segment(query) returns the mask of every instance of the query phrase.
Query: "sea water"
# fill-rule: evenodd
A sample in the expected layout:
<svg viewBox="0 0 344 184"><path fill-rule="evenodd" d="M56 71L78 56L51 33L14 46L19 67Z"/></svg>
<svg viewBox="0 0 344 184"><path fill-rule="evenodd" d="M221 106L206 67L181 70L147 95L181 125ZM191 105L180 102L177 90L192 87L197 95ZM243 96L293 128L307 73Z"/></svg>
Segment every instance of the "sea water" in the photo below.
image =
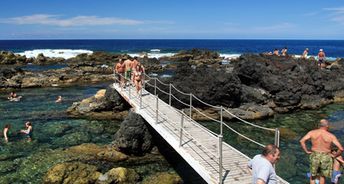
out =
<svg viewBox="0 0 344 184"><path fill-rule="evenodd" d="M28 183L37 184L42 183L42 178L49 168L59 163L68 161L68 156L65 156L63 150L67 148L85 143L93 143L101 146L111 144L120 125L120 121L108 120L94 120L69 117L66 111L73 103L92 96L100 89L104 89L110 84L105 83L101 84L85 85L80 85L64 88L37 88L16 90L17 95L22 96L21 100L17 102L7 100L8 92L0 92L0 125L1 129L0 138L0 184L15 183ZM100 172L104 173L110 169L116 167L125 167L134 169L143 177L162 171L173 171L169 164L160 156L153 156L153 157L137 159L139 162L131 161L128 163L119 163L93 160L91 165L96 165L100 168ZM33 126L32 142L27 142L27 137L19 133L20 130L25 129L24 124L28 121L32 122ZM7 124L11 124L9 135L9 142L5 143L2 133L3 127ZM58 96L62 96L62 103L54 103Z"/></svg>
<svg viewBox="0 0 344 184"><path fill-rule="evenodd" d="M181 50L187 50L195 48L207 49L219 52L223 56L229 58L236 57L244 53L255 53L272 52L275 48L280 50L287 46L288 50L288 54L298 55L302 55L305 48L309 48L309 55L316 56L319 50L320 49L324 49L327 57L332 60L339 57L344 57L344 40L239 40L241 39L223 40L220 39L216 40L189 40L185 39L175 40L153 39L155 40L144 39L138 40L132 39L119 39L115 40L0 40L0 50L6 50L26 55L30 57L35 56L41 52L48 56L52 56L68 58L81 53L87 53L89 54L95 51L104 51L116 53L127 53L136 56L145 51L151 57L156 57L169 56L174 54ZM153 51L155 50L159 50L159 52Z"/></svg>

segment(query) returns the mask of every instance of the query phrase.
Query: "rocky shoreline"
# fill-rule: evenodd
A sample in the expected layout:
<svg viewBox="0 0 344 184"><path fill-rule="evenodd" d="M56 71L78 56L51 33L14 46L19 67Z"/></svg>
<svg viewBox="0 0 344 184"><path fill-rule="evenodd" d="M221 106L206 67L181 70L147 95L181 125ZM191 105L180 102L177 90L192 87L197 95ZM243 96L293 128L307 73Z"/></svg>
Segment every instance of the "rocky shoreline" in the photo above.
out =
<svg viewBox="0 0 344 184"><path fill-rule="evenodd" d="M200 50L192 50L190 51L183 51L174 56L167 58L153 59L145 57L140 59L146 68L147 72L159 72L167 68L174 69L175 74L170 78L162 78L163 82L172 84L180 90L186 93L192 93L203 101L213 105L222 106L239 117L248 120L267 118L277 113L287 113L307 109L317 109L327 104L344 102L344 59L339 59L325 68L319 68L314 59L297 59L290 57L282 57L251 54L245 54L225 65L220 62L224 59L217 53ZM159 152L154 136L146 122L138 115L130 112L130 105L110 86L106 89L100 90L93 96L74 104L66 110L70 117L77 117L106 120L123 120L111 145L99 146L92 144L84 144L64 149L52 150L41 153L41 158L30 158L32 162L47 162L42 155L46 154L53 155L54 161L49 160L50 166L44 176L43 183L68 183L68 181L76 181L84 183L179 183L183 182L177 174L166 170L143 179L144 174L133 170L131 165L142 164L153 162L166 162ZM112 66L120 58L129 58L125 55L97 52L91 55L83 54L68 60L46 58L42 56L38 59L30 59L5 52L0 52L0 90L8 90L32 87L68 86L80 83L87 83L113 81ZM65 68L40 71L28 71L21 68L28 63L33 63L38 65L61 64L67 64ZM208 107L196 100L192 104L199 110L215 119L219 119L219 111ZM206 120L194 110L193 118L197 120ZM159 64L161 60L172 62L165 68ZM179 109L187 108L175 102L171 103ZM174 95L187 102L189 97ZM168 97L162 94L158 94L163 100L168 101ZM232 116L224 114L224 119L231 120ZM151 90L148 86L147 90Z"/></svg>

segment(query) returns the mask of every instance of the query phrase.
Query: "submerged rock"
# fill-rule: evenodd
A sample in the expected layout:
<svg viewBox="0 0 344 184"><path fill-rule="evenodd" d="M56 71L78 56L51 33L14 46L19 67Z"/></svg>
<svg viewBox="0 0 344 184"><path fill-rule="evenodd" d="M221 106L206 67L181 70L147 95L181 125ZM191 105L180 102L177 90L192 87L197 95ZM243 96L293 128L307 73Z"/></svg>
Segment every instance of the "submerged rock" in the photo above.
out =
<svg viewBox="0 0 344 184"><path fill-rule="evenodd" d="M133 184L138 182L140 178L140 176L132 169L128 169L121 167L117 167L119 168L114 168L110 170L103 175L100 176L97 181L96 184L110 184L114 183L119 184Z"/></svg>
<svg viewBox="0 0 344 184"><path fill-rule="evenodd" d="M54 140L53 139L53 144L59 145L63 145L72 146L80 144L85 142L89 142L91 139L89 134L85 132L73 132L75 133L67 134L61 137Z"/></svg>
<svg viewBox="0 0 344 184"><path fill-rule="evenodd" d="M51 168L46 174L43 179L43 183L48 184L58 184L62 183L62 184L83 183L95 183L98 179L101 174L96 166L85 164L78 162L73 162L69 163L64 163L58 164Z"/></svg>
<svg viewBox="0 0 344 184"><path fill-rule="evenodd" d="M183 182L183 181L180 177L180 176L174 173L162 172L153 175L147 178L143 181L143 184L182 184Z"/></svg>

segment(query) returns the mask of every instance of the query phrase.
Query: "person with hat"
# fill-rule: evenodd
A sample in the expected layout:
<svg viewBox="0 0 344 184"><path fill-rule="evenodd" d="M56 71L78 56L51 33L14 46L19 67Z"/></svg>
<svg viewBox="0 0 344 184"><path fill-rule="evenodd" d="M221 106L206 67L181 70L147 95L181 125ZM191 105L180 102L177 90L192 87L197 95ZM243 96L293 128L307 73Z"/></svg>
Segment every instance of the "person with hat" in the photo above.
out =
<svg viewBox="0 0 344 184"><path fill-rule="evenodd" d="M318 66L322 67L325 60L326 56L323 50L324 49L320 49L318 55Z"/></svg>
<svg viewBox="0 0 344 184"><path fill-rule="evenodd" d="M303 53L301 58L306 59L307 59L308 54L309 50L310 49L306 48Z"/></svg>

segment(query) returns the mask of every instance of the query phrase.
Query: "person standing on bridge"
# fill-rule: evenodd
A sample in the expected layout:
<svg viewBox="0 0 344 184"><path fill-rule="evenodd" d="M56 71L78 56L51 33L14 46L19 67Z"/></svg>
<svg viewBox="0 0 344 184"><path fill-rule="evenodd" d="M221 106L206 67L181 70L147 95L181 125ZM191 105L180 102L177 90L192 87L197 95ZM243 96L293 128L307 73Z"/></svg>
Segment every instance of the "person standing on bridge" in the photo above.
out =
<svg viewBox="0 0 344 184"><path fill-rule="evenodd" d="M275 170L273 166L279 159L280 157L280 151L279 149L276 145L270 144L264 148L262 154L257 155L248 163L248 167L252 170L253 178L253 184L277 184L277 178Z"/></svg>
<svg viewBox="0 0 344 184"><path fill-rule="evenodd" d="M329 123L326 119L321 119L319 124L319 128L311 131L306 134L300 141L301 146L306 153L310 155L310 170L311 174L310 179L310 184L315 184L316 177L320 177L320 184L325 184L325 178L331 178L333 165L333 159L340 155L343 151L343 147L338 140L335 135L334 135L328 131L329 127ZM335 154L331 153L331 147L332 143L339 148ZM308 140L311 140L312 146L310 152L308 149L305 142Z"/></svg>

